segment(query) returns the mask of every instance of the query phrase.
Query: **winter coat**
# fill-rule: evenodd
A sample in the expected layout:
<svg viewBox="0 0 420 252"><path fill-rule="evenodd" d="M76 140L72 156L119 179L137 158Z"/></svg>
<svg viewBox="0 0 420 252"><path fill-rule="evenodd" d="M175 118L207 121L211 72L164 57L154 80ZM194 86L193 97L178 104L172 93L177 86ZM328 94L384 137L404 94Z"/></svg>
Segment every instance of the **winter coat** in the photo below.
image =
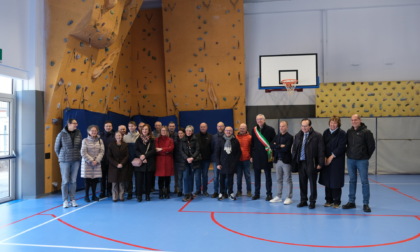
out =
<svg viewBox="0 0 420 252"><path fill-rule="evenodd" d="M156 169L155 176L173 176L174 174L174 162L173 157L174 143L172 139L170 137L166 136L161 136L156 139L155 143L155 147L158 148L162 148L162 150L158 152L156 152Z"/></svg>
<svg viewBox="0 0 420 252"><path fill-rule="evenodd" d="M150 138L148 142L144 144L141 137L138 137L135 144L135 152L136 150L135 157L139 157L144 154L147 161L147 163L141 163L143 164L139 167L134 167L135 172L155 172L156 168L155 167L155 159L156 151L155 142L153 138Z"/></svg>
<svg viewBox="0 0 420 252"><path fill-rule="evenodd" d="M369 160L375 150L375 141L373 135L371 131L367 129L367 126L362 122L361 125L356 131L352 126L347 132L347 157L351 159L360 160Z"/></svg>
<svg viewBox="0 0 420 252"><path fill-rule="evenodd" d="M330 129L325 130L323 134L323 139L325 147L325 158L330 157L333 153L335 157L334 157L329 165L322 168L321 173L319 179L319 183L329 188L340 188L344 186L345 155L346 151L346 147L347 137L345 132L338 127L331 135Z"/></svg>
<svg viewBox="0 0 420 252"><path fill-rule="evenodd" d="M93 138L89 135L87 138L83 139L82 144L81 153L82 157L81 172L81 178L101 178L102 176L101 161L104 156L105 148L103 142L99 137ZM92 164L93 161L97 161L97 164L95 165Z"/></svg>
<svg viewBox="0 0 420 252"><path fill-rule="evenodd" d="M123 138L123 141L128 144L129 154L129 162L131 162L136 156L136 147L135 143L139 136L139 132L136 131L135 133L128 132Z"/></svg>
<svg viewBox="0 0 420 252"><path fill-rule="evenodd" d="M207 161L208 161L211 159L211 155L212 149L211 150L212 135L208 133L204 134L200 133L196 134L196 138L197 138L199 143L201 156L202 160Z"/></svg>
<svg viewBox="0 0 420 252"><path fill-rule="evenodd" d="M176 170L181 170L182 172L185 168L185 160L182 155L182 143L183 139L181 139L177 136L174 142L174 161Z"/></svg>
<svg viewBox="0 0 420 252"><path fill-rule="evenodd" d="M74 138L72 139L71 135L68 130L67 126L57 135L56 139L54 149L58 157L58 162L73 162L81 160L81 155L80 153L82 141L82 136L80 130L76 129L74 134Z"/></svg>
<svg viewBox="0 0 420 252"><path fill-rule="evenodd" d="M256 135L253 128L252 132L251 151L251 155L253 159L253 165L254 169L263 169L270 168L274 167L272 162L268 162L268 155L263 144L260 142ZM265 124L264 124L261 130L258 124L256 127L260 130L262 134L268 142L268 144L270 144L274 138L276 134L274 128Z"/></svg>
<svg viewBox="0 0 420 252"><path fill-rule="evenodd" d="M115 132L113 131L109 132L101 132L100 137L104 144L105 148L104 158L102 160L101 164L103 168L106 167L107 169L108 165L108 160L107 155L108 147L110 143L115 141Z"/></svg>
<svg viewBox="0 0 420 252"><path fill-rule="evenodd" d="M211 146L212 153L211 156L211 162L216 162L216 153L217 145L222 137L223 137L224 133L222 132L217 132L216 134L212 135Z"/></svg>
<svg viewBox="0 0 420 252"><path fill-rule="evenodd" d="M121 145L117 145L116 141L114 141L109 144L108 149L107 156L109 165L108 170L108 181L111 183L119 183L128 181L128 161L129 157L128 150L128 144L122 142ZM118 164L122 164L124 166L121 168L117 168Z"/></svg>
<svg viewBox="0 0 420 252"><path fill-rule="evenodd" d="M319 164L322 168L325 162L324 145L323 139L321 133L316 132L312 127L309 132L308 138L305 147L305 160L307 167L312 169L316 169ZM292 149L292 161L296 163L291 165L299 164L299 162L304 135L303 131L299 131L295 136L294 143Z"/></svg>
<svg viewBox="0 0 420 252"><path fill-rule="evenodd" d="M185 164L188 164L186 159L190 157L193 157L192 168L195 169L199 168L200 160L200 150L199 143L195 135L192 135L190 141L186 135L182 140L181 149L181 154L184 160L185 160Z"/></svg>
<svg viewBox="0 0 420 252"><path fill-rule="evenodd" d="M292 149L293 141L293 136L289 133L287 132L283 135L280 133L276 135L276 136L273 140L270 145L273 151L274 161L275 164L279 160L286 164L290 164L292 160L291 147ZM281 145L286 145L282 148Z"/></svg>
<svg viewBox="0 0 420 252"><path fill-rule="evenodd" d="M251 146L252 136L247 132L244 134L237 134L236 138L239 142L241 149L242 154L240 158L240 161L245 161L250 160L251 156Z"/></svg>
<svg viewBox="0 0 420 252"><path fill-rule="evenodd" d="M232 174L236 172L236 167L242 154L241 149L239 142L234 136L231 140L231 146L232 146L230 155L228 154L224 148L224 146L226 141L223 137L218 144L218 147L216 151L216 161L217 165L221 165L221 168L220 173L223 174Z"/></svg>

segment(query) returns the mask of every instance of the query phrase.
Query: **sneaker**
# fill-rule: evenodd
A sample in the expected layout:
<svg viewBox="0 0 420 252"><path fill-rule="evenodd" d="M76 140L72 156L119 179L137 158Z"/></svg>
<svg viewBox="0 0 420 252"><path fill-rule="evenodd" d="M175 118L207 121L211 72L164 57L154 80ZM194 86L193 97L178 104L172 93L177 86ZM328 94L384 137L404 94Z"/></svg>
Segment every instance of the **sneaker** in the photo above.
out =
<svg viewBox="0 0 420 252"><path fill-rule="evenodd" d="M276 196L268 202L273 203L278 203L282 202L282 199L280 197Z"/></svg>
<svg viewBox="0 0 420 252"><path fill-rule="evenodd" d="M72 207L78 207L78 203L77 205L76 200L72 200L71 203Z"/></svg>
<svg viewBox="0 0 420 252"><path fill-rule="evenodd" d="M252 197L252 192L250 191L247 192L247 197Z"/></svg>
<svg viewBox="0 0 420 252"><path fill-rule="evenodd" d="M67 200L63 202L63 208L68 208L69 206L69 204Z"/></svg>
<svg viewBox="0 0 420 252"><path fill-rule="evenodd" d="M340 204L333 204L333 206L332 207L336 209L340 208Z"/></svg>
<svg viewBox="0 0 420 252"><path fill-rule="evenodd" d="M200 196L201 195L201 191L196 191L194 194L194 196Z"/></svg>
<svg viewBox="0 0 420 252"><path fill-rule="evenodd" d="M229 199L232 200L236 200L236 197L234 193L232 193L229 195Z"/></svg>
<svg viewBox="0 0 420 252"><path fill-rule="evenodd" d="M238 191L236 195L236 197L241 197L242 196L242 192L240 191Z"/></svg>
<svg viewBox="0 0 420 252"><path fill-rule="evenodd" d="M369 205L365 204L364 206L363 204L363 211L366 212L371 212L371 207L370 209Z"/></svg>
<svg viewBox="0 0 420 252"><path fill-rule="evenodd" d="M341 207L343 208L341 209L349 209L356 208L356 207L355 203L351 203L349 202Z"/></svg>
<svg viewBox="0 0 420 252"><path fill-rule="evenodd" d="M307 202L299 202L301 203L297 204L298 209L299 208L303 207L308 206Z"/></svg>
<svg viewBox="0 0 420 252"><path fill-rule="evenodd" d="M269 201L273 199L272 195L270 194L268 194L265 199L267 201Z"/></svg>
<svg viewBox="0 0 420 252"><path fill-rule="evenodd" d="M221 192L218 196L218 200L221 201L219 200L223 200L223 194Z"/></svg>
<svg viewBox="0 0 420 252"><path fill-rule="evenodd" d="M292 202L291 198L286 198L284 202L284 205L288 205L292 203Z"/></svg>
<svg viewBox="0 0 420 252"><path fill-rule="evenodd" d="M254 195L253 197L252 195L252 200L256 200L261 198L260 197L259 195Z"/></svg>
<svg viewBox="0 0 420 252"><path fill-rule="evenodd" d="M205 197L209 197L209 196L208 192L203 192L203 194Z"/></svg>
<svg viewBox="0 0 420 252"><path fill-rule="evenodd" d="M333 203L327 202L324 204L324 207L329 207L333 206Z"/></svg>
<svg viewBox="0 0 420 252"><path fill-rule="evenodd" d="M312 202L310 203L308 208L310 209L314 209L316 207L315 202Z"/></svg>
<svg viewBox="0 0 420 252"><path fill-rule="evenodd" d="M211 197L212 198L217 198L219 194L216 192L214 192Z"/></svg>

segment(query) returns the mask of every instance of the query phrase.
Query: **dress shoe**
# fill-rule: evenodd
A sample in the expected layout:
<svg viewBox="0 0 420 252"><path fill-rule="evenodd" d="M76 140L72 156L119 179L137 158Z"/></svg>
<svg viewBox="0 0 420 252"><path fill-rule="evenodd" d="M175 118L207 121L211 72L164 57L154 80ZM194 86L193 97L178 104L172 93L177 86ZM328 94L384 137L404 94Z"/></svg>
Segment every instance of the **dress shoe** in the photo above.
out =
<svg viewBox="0 0 420 252"><path fill-rule="evenodd" d="M252 197L252 192L250 191L247 192L247 197Z"/></svg>
<svg viewBox="0 0 420 252"><path fill-rule="evenodd" d="M86 200L84 201L88 203L92 201L90 200L89 196L85 196L84 200Z"/></svg>
<svg viewBox="0 0 420 252"><path fill-rule="evenodd" d="M203 194L205 197L209 197L209 196L208 192L203 192Z"/></svg>
<svg viewBox="0 0 420 252"><path fill-rule="evenodd" d="M151 199L150 200L150 195L146 195L145 198L146 201L150 201Z"/></svg>
<svg viewBox="0 0 420 252"><path fill-rule="evenodd" d="M236 195L236 197L241 197L242 196L242 192L240 191L238 191Z"/></svg>
<svg viewBox="0 0 420 252"><path fill-rule="evenodd" d="M218 193L216 192L214 192L211 197L212 198L217 198L218 197Z"/></svg>
<svg viewBox="0 0 420 252"><path fill-rule="evenodd" d="M341 207L343 208L341 209L351 209L356 208L356 207L355 203L351 203L349 202Z"/></svg>
<svg viewBox="0 0 420 252"><path fill-rule="evenodd" d="M267 195L265 200L268 201L272 200L273 199L272 194L269 194Z"/></svg>
<svg viewBox="0 0 420 252"><path fill-rule="evenodd" d="M178 192L177 196L180 197L184 196L183 195L182 192Z"/></svg>
<svg viewBox="0 0 420 252"><path fill-rule="evenodd" d="M336 209L340 208L340 204L336 204L334 203L332 207L335 209Z"/></svg>
<svg viewBox="0 0 420 252"><path fill-rule="evenodd" d="M301 203L297 204L298 209L299 208L303 207L308 206L307 202L299 202Z"/></svg>
<svg viewBox="0 0 420 252"><path fill-rule="evenodd" d="M260 199L260 196L258 195L254 195L252 198L252 200L255 200Z"/></svg>
<svg viewBox="0 0 420 252"><path fill-rule="evenodd" d="M315 202L311 202L308 208L310 209L314 209L316 207Z"/></svg>
<svg viewBox="0 0 420 252"><path fill-rule="evenodd" d="M324 207L329 207L333 206L333 203L327 202L324 204Z"/></svg>
<svg viewBox="0 0 420 252"><path fill-rule="evenodd" d="M95 195L93 196L92 197L92 201L99 201L99 198Z"/></svg>
<svg viewBox="0 0 420 252"><path fill-rule="evenodd" d="M128 194L127 196L127 200L131 200L133 197L133 195L132 194Z"/></svg>
<svg viewBox="0 0 420 252"><path fill-rule="evenodd" d="M364 206L363 204L363 211L366 212L371 212L371 207L370 209L369 205L365 204Z"/></svg>
<svg viewBox="0 0 420 252"><path fill-rule="evenodd" d="M99 198L105 198L105 193L101 192L99 196Z"/></svg>
<svg viewBox="0 0 420 252"><path fill-rule="evenodd" d="M137 202L142 202L142 196L138 196L137 198Z"/></svg>

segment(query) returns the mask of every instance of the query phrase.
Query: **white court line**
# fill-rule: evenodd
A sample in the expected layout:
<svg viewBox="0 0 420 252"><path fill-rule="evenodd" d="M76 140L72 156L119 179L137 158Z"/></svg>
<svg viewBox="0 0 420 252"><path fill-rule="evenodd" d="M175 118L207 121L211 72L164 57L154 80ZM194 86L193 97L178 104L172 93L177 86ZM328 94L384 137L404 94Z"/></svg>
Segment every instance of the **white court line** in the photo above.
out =
<svg viewBox="0 0 420 252"><path fill-rule="evenodd" d="M108 248L88 247L82 247L68 246L48 245L31 244L11 243L2 243L1 245L21 246L36 247L58 248L73 249L88 250L92 250L111 251L127 251L132 252L130 251L137 252L150 252L150 250L142 250L122 249L116 249ZM162 251L160 252L164 252L166 251Z"/></svg>
<svg viewBox="0 0 420 252"><path fill-rule="evenodd" d="M74 210L59 216L50 220L33 227L23 231L17 234L7 238L0 241L0 244L4 242L19 236L33 230L49 223L56 220L61 218L65 216L80 210L93 204L97 203L97 201L96 201L81 207L76 207L78 208Z"/></svg>

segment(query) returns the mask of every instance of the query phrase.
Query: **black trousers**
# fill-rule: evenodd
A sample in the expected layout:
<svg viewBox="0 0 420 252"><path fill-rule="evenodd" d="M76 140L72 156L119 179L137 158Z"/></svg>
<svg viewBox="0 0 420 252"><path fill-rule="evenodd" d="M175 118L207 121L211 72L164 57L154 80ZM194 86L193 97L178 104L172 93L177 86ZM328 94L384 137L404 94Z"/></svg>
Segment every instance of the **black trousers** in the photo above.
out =
<svg viewBox="0 0 420 252"><path fill-rule="evenodd" d="M112 193L112 184L108 182L108 163L102 163L101 166L102 171L101 186L101 194L104 194L104 196L111 195Z"/></svg>
<svg viewBox="0 0 420 252"><path fill-rule="evenodd" d="M317 183L318 171L313 167L308 167L305 161L301 161L299 164L299 171L298 169L299 176L299 180L300 194L301 202L307 202L308 200L308 182L309 180L310 191L311 193L309 198L310 202L311 202L315 203L317 198Z"/></svg>
<svg viewBox="0 0 420 252"><path fill-rule="evenodd" d="M267 195L272 195L272 183L271 168L264 168L265 177L266 181L266 189ZM261 181L261 169L254 167L255 186L255 190L254 195L260 195Z"/></svg>
<svg viewBox="0 0 420 252"><path fill-rule="evenodd" d="M133 193L133 183L134 169L130 162L129 166L128 164L127 177L127 181L125 183L125 187L124 189L126 193L127 191L128 196L132 195Z"/></svg>
<svg viewBox="0 0 420 252"><path fill-rule="evenodd" d="M161 189L166 188L169 192L169 188L171 180L171 176L159 176L158 178L158 182L159 190L163 190Z"/></svg>
<svg viewBox="0 0 420 252"><path fill-rule="evenodd" d="M340 205L341 203L341 199L342 189L340 188L331 188L325 187L325 198L326 202L331 203L337 204Z"/></svg>
<svg viewBox="0 0 420 252"><path fill-rule="evenodd" d="M233 193L233 185L234 173L230 174L224 174L220 173L220 193L225 194L227 193L229 195Z"/></svg>
<svg viewBox="0 0 420 252"><path fill-rule="evenodd" d="M135 172L135 178L136 194L137 196L141 196L143 194L150 195L151 188L152 178L154 178L154 171L152 172L146 171L148 172L136 171Z"/></svg>

